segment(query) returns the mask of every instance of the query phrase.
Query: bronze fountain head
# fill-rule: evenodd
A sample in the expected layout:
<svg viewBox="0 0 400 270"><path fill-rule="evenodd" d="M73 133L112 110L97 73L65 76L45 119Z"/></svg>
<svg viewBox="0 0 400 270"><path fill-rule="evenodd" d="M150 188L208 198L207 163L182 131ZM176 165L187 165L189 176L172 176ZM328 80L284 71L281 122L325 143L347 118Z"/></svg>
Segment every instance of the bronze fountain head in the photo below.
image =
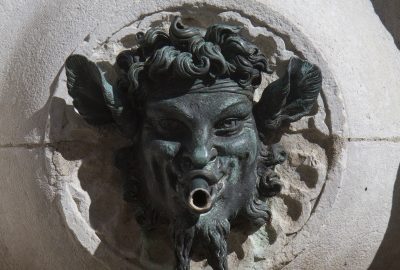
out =
<svg viewBox="0 0 400 270"><path fill-rule="evenodd" d="M272 73L267 59L256 46L240 36L238 27L220 24L212 25L205 30L183 25L180 18L176 17L170 27L168 34L157 28L151 28L145 33L137 33L138 47L121 53L117 56L116 67L119 77L115 82L108 82L98 66L81 55L71 55L66 62L67 81L69 93L73 98L73 105L87 122L94 125L114 124L131 140L132 146L121 149L116 156L116 166L126 174L124 199L135 207L137 220L144 230L149 231L160 226L168 227L176 257L176 269L183 270L189 269L191 256L196 253L206 258L213 269L227 269L227 236L233 227L247 228L249 232L270 221L271 215L266 199L280 192L281 186L278 175L274 171L274 166L285 161L285 153L278 143L281 135L287 125L310 113L320 91L322 78L318 67L298 58L290 59L286 74L267 86L258 102L253 102L253 94L262 81L262 75Z"/></svg>

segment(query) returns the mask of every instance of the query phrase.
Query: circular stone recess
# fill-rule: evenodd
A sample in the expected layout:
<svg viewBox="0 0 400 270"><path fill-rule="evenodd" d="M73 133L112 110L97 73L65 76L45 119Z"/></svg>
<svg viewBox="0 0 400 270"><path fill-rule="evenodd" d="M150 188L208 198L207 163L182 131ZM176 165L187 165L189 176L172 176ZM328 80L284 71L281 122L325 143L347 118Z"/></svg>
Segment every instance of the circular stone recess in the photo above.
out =
<svg viewBox="0 0 400 270"><path fill-rule="evenodd" d="M259 98L262 91L270 82L281 77L291 56L298 56L305 59L312 52L314 58L309 60L320 66L324 77L323 90L313 114L291 125L281 142L288 154L288 161L276 168L284 185L282 193L270 200L273 217L272 224L266 225L249 237L232 232L229 241L230 252L229 261L231 269L266 269L270 267L279 268L289 262L300 252L297 246L307 246L307 241L314 241L308 235L317 228L328 212L335 199L337 189L331 188L333 185L340 186L341 172L344 165L344 145L337 135L343 133L343 106L338 97L332 94L336 86L323 60L311 44L298 48L280 28L267 25L260 19L237 12L222 10L215 6L194 6L186 5L184 9L174 8L144 16L140 20L134 21L103 40L98 40L89 33L74 53L82 54L98 64L111 78L115 75L112 67L119 52L137 46L135 34L153 27L161 27L167 31L173 16L180 15L186 25L204 27L216 23L223 23L242 26L241 34L257 45L268 58L275 70L270 79L264 78L263 83L256 92L255 101ZM67 93L65 73L63 69L59 76L58 86L52 98L47 136L56 146L50 154L49 167L58 191L57 202L66 225L79 243L97 258L113 269L137 268L154 269L173 269L173 253L161 244L160 236L144 236L136 222L129 207L122 199L122 176L114 166L114 151L130 143L111 127L95 128L87 125L74 110L71 99ZM205 262L192 262L192 269L206 269ZM295 37L306 42L305 37ZM265 14L271 14L266 8Z"/></svg>

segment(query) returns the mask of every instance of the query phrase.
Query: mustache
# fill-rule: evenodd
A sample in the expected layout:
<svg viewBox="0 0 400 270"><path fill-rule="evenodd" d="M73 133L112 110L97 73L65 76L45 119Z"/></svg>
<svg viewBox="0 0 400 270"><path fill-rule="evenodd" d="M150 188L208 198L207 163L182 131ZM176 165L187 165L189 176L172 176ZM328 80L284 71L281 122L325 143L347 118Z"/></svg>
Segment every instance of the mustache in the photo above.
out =
<svg viewBox="0 0 400 270"><path fill-rule="evenodd" d="M187 178L191 178L195 176L195 174L205 177L208 181L210 185L215 184L221 178L225 175L229 174L232 170L233 167L237 166L232 158L228 156L218 156L216 159L206 165L202 168L196 168L184 169L181 163L180 159L172 160L169 165L172 171L176 176L178 182L181 183L186 182Z"/></svg>
<svg viewBox="0 0 400 270"><path fill-rule="evenodd" d="M208 184L208 185L212 185L217 183L219 179L215 175L214 173L208 170L207 170L201 169L203 170L193 170L188 172L182 177L180 182L183 183L189 183L192 179L197 178L201 178L205 180Z"/></svg>

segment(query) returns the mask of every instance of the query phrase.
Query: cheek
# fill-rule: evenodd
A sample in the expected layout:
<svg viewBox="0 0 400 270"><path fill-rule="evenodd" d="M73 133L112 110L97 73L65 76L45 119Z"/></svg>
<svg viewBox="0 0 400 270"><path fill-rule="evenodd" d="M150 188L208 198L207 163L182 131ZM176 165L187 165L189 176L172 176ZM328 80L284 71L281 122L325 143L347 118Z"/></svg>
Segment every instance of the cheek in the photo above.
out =
<svg viewBox="0 0 400 270"><path fill-rule="evenodd" d="M142 150L147 157L152 158L150 159L156 158L160 160L169 161L173 160L179 151L180 147L180 143L179 142L175 142L163 140L146 140L142 141Z"/></svg>
<svg viewBox="0 0 400 270"><path fill-rule="evenodd" d="M254 129L245 127L243 131L238 135L233 137L227 138L219 143L220 154L228 156L236 157L240 160L244 161L251 162L255 160L258 152L258 138Z"/></svg>

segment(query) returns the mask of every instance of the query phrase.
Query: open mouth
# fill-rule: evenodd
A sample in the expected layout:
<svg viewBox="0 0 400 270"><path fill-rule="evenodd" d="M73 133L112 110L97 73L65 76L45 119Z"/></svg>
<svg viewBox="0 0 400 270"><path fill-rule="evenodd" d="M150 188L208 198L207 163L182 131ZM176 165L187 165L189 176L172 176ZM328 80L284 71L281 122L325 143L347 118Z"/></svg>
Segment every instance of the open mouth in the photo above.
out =
<svg viewBox="0 0 400 270"><path fill-rule="evenodd" d="M166 175L171 188L172 187L178 196L180 203L182 204L194 214L202 214L211 210L214 204L220 196L231 173L231 166L219 166L215 168L218 172L214 174L213 170L208 169L192 170L183 174L180 171L176 170L174 166L166 166Z"/></svg>
<svg viewBox="0 0 400 270"><path fill-rule="evenodd" d="M211 188L205 179L198 177L193 179L192 180L188 189L187 199L187 203L190 209L195 212L199 213L203 213L207 212L211 209L213 200L212 201Z"/></svg>
<svg viewBox="0 0 400 270"><path fill-rule="evenodd" d="M218 179L210 171L204 170L195 170L186 174L181 184L184 186L184 200L189 209L193 212L197 214L205 213L210 211L219 194L220 194L228 175L224 175Z"/></svg>

